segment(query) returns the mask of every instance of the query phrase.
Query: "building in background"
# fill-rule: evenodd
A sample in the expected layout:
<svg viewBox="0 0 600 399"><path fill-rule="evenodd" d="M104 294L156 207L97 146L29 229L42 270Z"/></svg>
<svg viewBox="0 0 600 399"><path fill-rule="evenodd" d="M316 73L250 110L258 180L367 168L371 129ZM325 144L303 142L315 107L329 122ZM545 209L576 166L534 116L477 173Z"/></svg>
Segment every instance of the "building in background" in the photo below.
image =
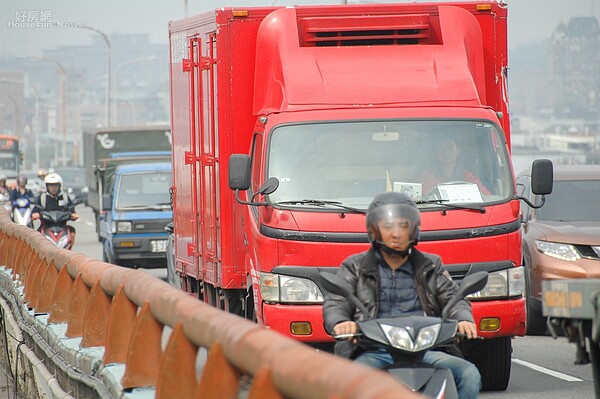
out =
<svg viewBox="0 0 600 399"><path fill-rule="evenodd" d="M555 116L560 119L580 119L596 123L600 117L600 28L597 20L594 16L572 18L566 23L560 23L553 32L551 39L550 77L553 90L553 104Z"/></svg>
<svg viewBox="0 0 600 399"><path fill-rule="evenodd" d="M84 130L107 125L106 78L107 45L100 35L92 34L92 44L61 46L43 51L42 56L31 56L25 53L24 58L0 59L0 133L12 133L20 123L17 134L23 139L25 151L25 168L82 165L82 134ZM108 34L110 44L111 75L110 118L109 124L113 126L127 126L169 123L169 89L168 72L169 54L167 45L150 43L148 34ZM61 66L64 74L64 114L61 107ZM63 115L66 123L64 141L61 122ZM62 161L63 140L66 151L66 159ZM34 146L36 138L39 146L37 154ZM56 145L60 159L56 159ZM3 81L2 78L21 84Z"/></svg>

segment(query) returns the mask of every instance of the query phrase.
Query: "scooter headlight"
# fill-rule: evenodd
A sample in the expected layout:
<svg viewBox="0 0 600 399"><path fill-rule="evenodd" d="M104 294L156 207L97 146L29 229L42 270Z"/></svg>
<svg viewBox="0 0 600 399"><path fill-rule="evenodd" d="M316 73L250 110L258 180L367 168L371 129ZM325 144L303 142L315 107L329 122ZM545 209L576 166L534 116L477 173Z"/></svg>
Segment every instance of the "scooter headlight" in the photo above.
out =
<svg viewBox="0 0 600 399"><path fill-rule="evenodd" d="M419 330L414 342L409 332L404 328L382 324L381 327L391 345L396 348L406 351L417 352L430 348L435 344L441 327L440 323L424 327Z"/></svg>
<svg viewBox="0 0 600 399"><path fill-rule="evenodd" d="M57 244L57 247L62 248L66 248L68 244L68 236L66 235L60 238Z"/></svg>
<svg viewBox="0 0 600 399"><path fill-rule="evenodd" d="M17 206L23 208L28 206L28 200L24 198L18 198L16 202L17 202Z"/></svg>

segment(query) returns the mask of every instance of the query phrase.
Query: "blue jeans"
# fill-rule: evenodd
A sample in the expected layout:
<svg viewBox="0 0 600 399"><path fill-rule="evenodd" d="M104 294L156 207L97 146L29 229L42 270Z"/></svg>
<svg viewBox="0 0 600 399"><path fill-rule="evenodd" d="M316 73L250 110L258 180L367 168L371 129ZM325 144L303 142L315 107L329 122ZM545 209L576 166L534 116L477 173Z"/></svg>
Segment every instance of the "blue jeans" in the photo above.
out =
<svg viewBox="0 0 600 399"><path fill-rule="evenodd" d="M479 371L475 365L464 359L443 352L435 351L429 351L425 353L423 360L426 363L449 369L453 374L458 393L459 399L468 399L477 398L481 387L481 377ZM379 350L377 351L370 351L362 353L355 359L356 362L362 364L375 368L381 368L393 363L392 357L386 350Z"/></svg>

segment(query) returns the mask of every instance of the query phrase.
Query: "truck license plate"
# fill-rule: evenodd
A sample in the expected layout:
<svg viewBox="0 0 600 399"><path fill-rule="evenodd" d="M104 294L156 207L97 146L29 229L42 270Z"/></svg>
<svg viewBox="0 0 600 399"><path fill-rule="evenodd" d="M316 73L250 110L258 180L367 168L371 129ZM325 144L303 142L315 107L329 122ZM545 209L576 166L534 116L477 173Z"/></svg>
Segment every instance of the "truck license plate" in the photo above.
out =
<svg viewBox="0 0 600 399"><path fill-rule="evenodd" d="M152 240L151 243L151 252L166 252L167 242L167 240Z"/></svg>

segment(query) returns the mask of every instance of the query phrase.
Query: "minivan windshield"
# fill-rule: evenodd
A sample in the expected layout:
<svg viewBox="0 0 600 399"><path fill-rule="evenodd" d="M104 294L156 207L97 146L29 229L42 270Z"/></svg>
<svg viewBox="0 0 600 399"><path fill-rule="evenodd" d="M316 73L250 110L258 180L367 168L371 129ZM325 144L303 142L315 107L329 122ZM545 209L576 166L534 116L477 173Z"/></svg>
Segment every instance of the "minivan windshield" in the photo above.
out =
<svg viewBox="0 0 600 399"><path fill-rule="evenodd" d="M170 207L169 189L171 185L171 174L168 172L161 173L154 172L150 173L135 173L122 175L119 181L116 193L116 210L158 209Z"/></svg>
<svg viewBox="0 0 600 399"><path fill-rule="evenodd" d="M271 202L285 206L312 207L327 207L326 201L334 201L347 206L365 209L376 194L392 190L406 193L422 207L437 207L444 204L474 204L467 209L478 209L480 205L507 200L513 196L513 180L503 133L492 122L468 120L401 120L395 121L369 121L303 124L278 126L271 133L268 151L268 177L277 177L280 183L279 188L268 197Z"/></svg>

